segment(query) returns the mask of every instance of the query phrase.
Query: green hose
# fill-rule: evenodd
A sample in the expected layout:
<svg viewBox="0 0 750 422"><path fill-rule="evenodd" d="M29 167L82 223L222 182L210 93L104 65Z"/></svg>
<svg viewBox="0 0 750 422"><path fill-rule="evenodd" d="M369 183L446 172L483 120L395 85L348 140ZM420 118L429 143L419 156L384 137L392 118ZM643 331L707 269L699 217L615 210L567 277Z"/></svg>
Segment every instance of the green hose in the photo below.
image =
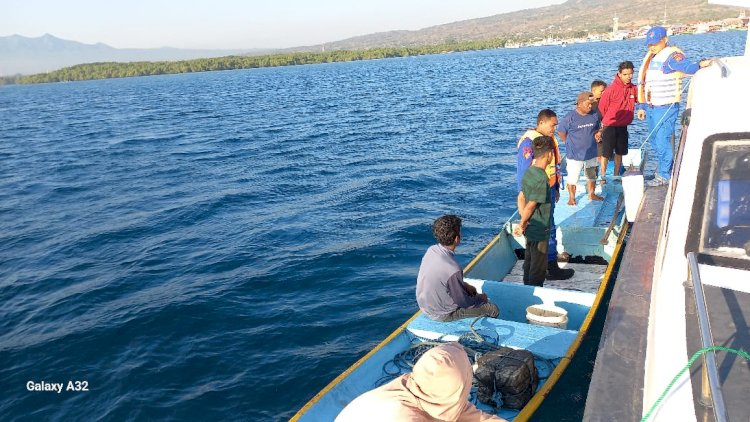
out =
<svg viewBox="0 0 750 422"><path fill-rule="evenodd" d="M744 351L721 346L713 346L700 349L691 357L686 366L682 368L669 384L649 410L642 418L641 422L647 421L651 416L654 411L661 403L670 390L677 381L692 365L700 356L708 352L715 351L723 351L736 354L750 361L750 354Z"/></svg>

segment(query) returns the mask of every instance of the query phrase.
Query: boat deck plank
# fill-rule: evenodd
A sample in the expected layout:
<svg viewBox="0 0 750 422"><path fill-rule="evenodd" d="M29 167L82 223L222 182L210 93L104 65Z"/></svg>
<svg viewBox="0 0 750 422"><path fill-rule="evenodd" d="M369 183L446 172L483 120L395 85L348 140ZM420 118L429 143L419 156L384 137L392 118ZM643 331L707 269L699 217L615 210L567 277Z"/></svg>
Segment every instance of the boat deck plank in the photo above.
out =
<svg viewBox="0 0 750 422"><path fill-rule="evenodd" d="M602 281L608 266L594 264L572 263L566 263L562 262L558 264L562 268L571 268L575 270L574 276L570 279L566 280L545 280L544 287L586 292L589 293L596 293ZM504 279L505 282L523 284L523 260L519 260L514 266L510 273Z"/></svg>
<svg viewBox="0 0 750 422"><path fill-rule="evenodd" d="M577 205L568 205L569 193L564 189L560 191L560 200L555 205L555 220L557 225L564 229L583 229L595 227L606 229L612 219L617 201L622 189L619 179L614 179L609 176L609 182L604 185L597 185L595 192L599 195L604 197L604 201L592 201L588 196L584 182L579 182L576 186L576 196Z"/></svg>
<svg viewBox="0 0 750 422"><path fill-rule="evenodd" d="M662 215L662 209L667 188L647 188L620 266L609 305L588 393L584 417L585 421L640 420L643 410L643 392L646 349L653 269L657 245L654 239L658 239Z"/></svg>

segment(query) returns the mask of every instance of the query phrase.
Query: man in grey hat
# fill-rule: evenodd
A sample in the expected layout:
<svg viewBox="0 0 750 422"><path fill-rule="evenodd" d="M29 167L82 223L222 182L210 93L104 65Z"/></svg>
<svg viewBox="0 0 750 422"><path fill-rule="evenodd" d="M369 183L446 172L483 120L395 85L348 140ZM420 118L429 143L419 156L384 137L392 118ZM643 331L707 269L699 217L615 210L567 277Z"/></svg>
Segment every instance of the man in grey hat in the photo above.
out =
<svg viewBox="0 0 750 422"><path fill-rule="evenodd" d="M576 190L581 171L585 169L589 199L593 201L602 201L604 198L595 193L598 166L597 153L597 144L601 137L599 116L592 109L593 96L592 92L585 91L578 95L576 101L576 108L565 115L558 125L558 133L561 139L566 143L567 171L566 183L569 194L568 205L577 206Z"/></svg>

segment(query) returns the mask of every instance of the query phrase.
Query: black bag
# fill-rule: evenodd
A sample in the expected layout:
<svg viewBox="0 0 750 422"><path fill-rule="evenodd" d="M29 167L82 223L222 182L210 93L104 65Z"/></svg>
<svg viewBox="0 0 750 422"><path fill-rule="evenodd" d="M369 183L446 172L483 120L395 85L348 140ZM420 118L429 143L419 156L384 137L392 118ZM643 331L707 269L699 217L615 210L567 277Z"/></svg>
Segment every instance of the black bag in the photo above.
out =
<svg viewBox="0 0 750 422"><path fill-rule="evenodd" d="M526 405L536 390L539 381L538 372L534 362L534 355L525 350L519 350L502 347L498 350L486 353L477 360L478 367L474 375L478 382L478 400L482 403L497 407L501 407L513 409L521 409ZM493 399L495 392L500 394L502 401L502 406Z"/></svg>

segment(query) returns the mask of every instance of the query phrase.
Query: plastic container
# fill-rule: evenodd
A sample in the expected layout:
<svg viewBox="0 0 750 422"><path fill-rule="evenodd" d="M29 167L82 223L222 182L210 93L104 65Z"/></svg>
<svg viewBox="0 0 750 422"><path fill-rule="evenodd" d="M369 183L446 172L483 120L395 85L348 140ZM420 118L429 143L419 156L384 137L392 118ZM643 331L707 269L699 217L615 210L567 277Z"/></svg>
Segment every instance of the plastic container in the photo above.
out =
<svg viewBox="0 0 750 422"><path fill-rule="evenodd" d="M622 168L626 169L630 167L636 168L640 168L643 160L643 155L641 149L629 148L628 150L628 154L622 156Z"/></svg>
<svg viewBox="0 0 750 422"><path fill-rule="evenodd" d="M535 305L532 305L526 308L526 317L529 323L533 324L558 328L562 329L566 329L568 320L567 311L560 307L554 305L544 304L539 304Z"/></svg>
<svg viewBox="0 0 750 422"><path fill-rule="evenodd" d="M624 194L624 198L626 215L628 222L634 222L644 194L644 178L642 173L638 170L631 169L624 174L621 181Z"/></svg>

